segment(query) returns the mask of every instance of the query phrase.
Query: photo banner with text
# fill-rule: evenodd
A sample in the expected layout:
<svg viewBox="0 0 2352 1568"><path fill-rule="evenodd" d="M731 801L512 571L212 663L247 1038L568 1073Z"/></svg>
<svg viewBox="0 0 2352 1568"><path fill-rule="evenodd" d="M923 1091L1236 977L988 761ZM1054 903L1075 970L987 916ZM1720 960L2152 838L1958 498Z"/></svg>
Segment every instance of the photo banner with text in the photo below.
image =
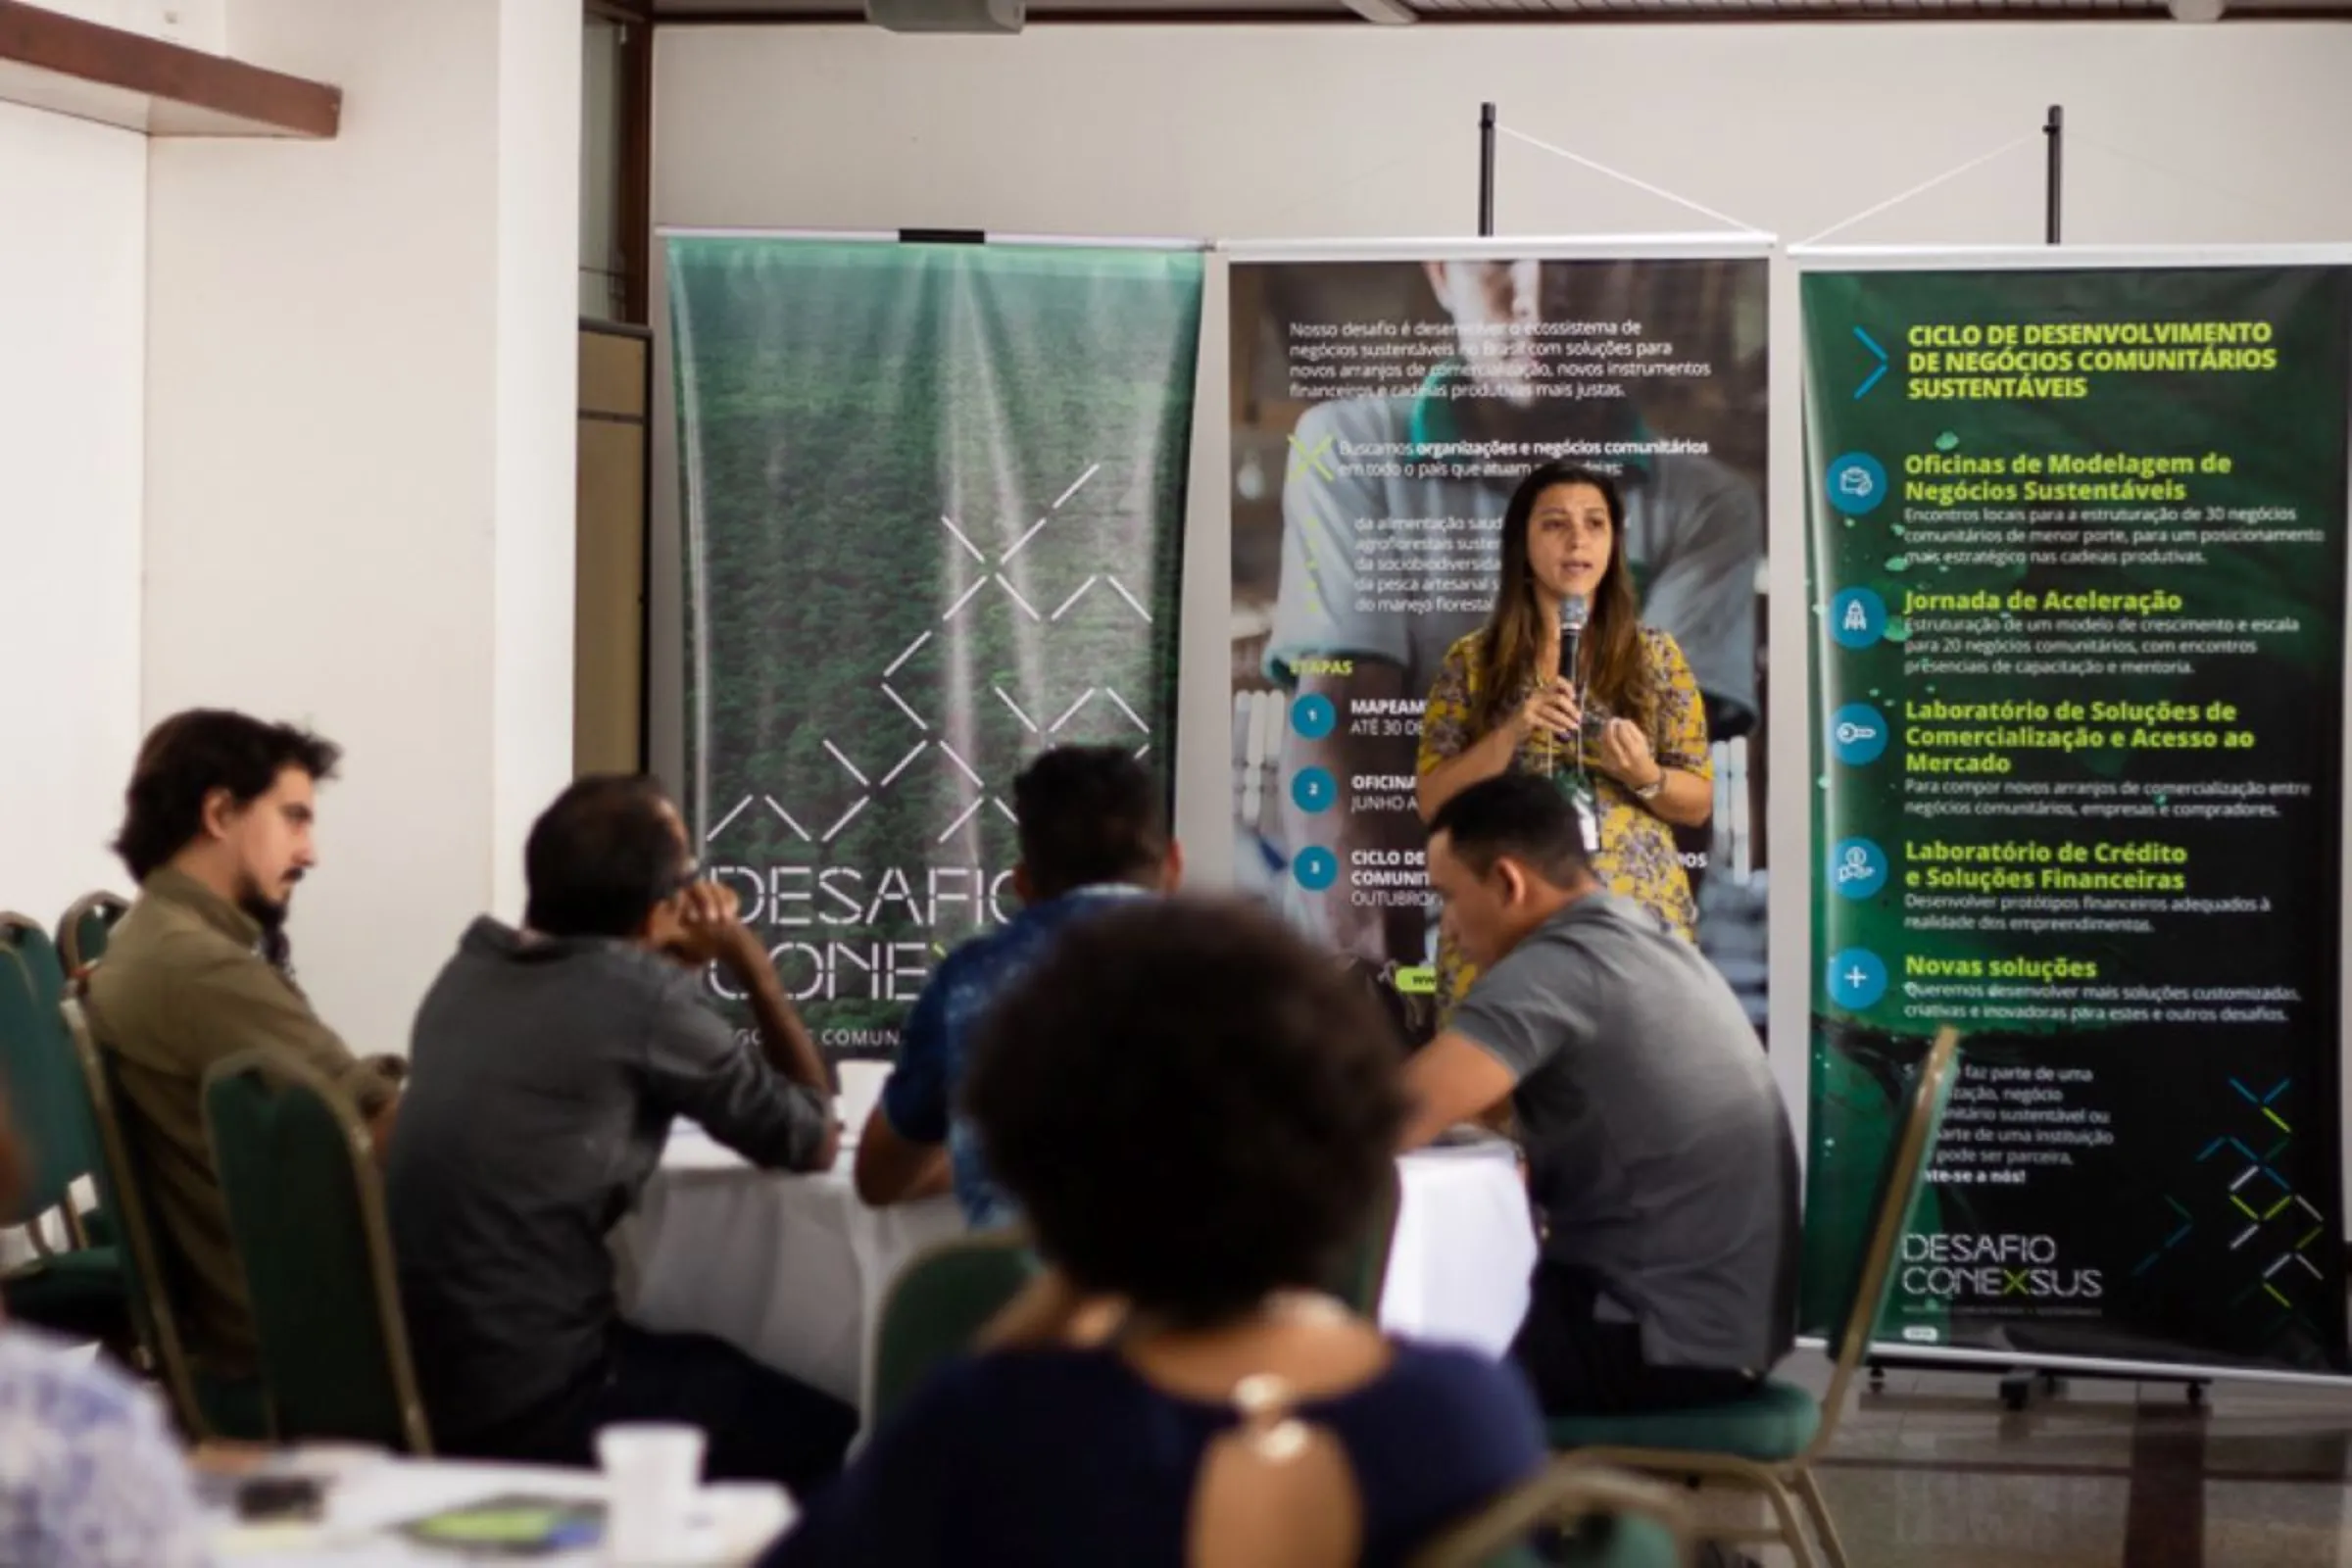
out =
<svg viewBox="0 0 2352 1568"><path fill-rule="evenodd" d="M1687 660L1705 711L1689 742L1713 766L1713 822L1642 855L1619 845L1618 830L1642 808L1612 781L1601 782L1603 875L1689 929L1738 990L1761 1036L1766 1024L1763 497L1767 446L1768 252L1755 242L1647 253L1626 246L1367 247L1363 254L1237 249L1231 266L1233 760L1237 880L1372 975L1408 1037L1426 1038L1443 1008L1435 901L1426 881L1416 764L1424 710L1451 646L1486 624L1497 589L1501 519L1515 485L1537 466L1562 460L1613 475L1626 498L1625 549L1644 622L1671 635Z"/></svg>
<svg viewBox="0 0 2352 1568"><path fill-rule="evenodd" d="M1180 560L1203 275L1200 251L675 235L667 238L687 577L688 767L705 867L741 896L745 919L768 941L781 979L829 1058L891 1057L906 1012L943 956L1015 910L1012 780L1039 752L1058 744L1120 745L1165 776L1173 766ZM714 971L718 1000L749 1018Z"/></svg>
<svg viewBox="0 0 2352 1568"><path fill-rule="evenodd" d="M1806 1287L1808 1329L1820 1332L1868 1223L1901 1085L1939 1025L1962 1031L1964 1065L1877 1335L1888 1343L2047 1359L2342 1374L2347 1366L2339 1095L2341 770L2352 269L2315 265L1995 267L1936 260L1883 269L1826 253L1803 263L1814 776L1814 985Z"/></svg>

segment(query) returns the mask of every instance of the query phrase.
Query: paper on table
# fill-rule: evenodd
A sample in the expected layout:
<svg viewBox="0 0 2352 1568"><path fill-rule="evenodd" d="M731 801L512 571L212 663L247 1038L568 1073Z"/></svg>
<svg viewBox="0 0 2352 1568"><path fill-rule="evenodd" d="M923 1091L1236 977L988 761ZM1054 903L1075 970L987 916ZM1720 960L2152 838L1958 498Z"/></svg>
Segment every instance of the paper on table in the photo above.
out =
<svg viewBox="0 0 2352 1568"><path fill-rule="evenodd" d="M879 1099L883 1083L891 1070L888 1062L857 1060L839 1062L840 1114L844 1127L844 1144L855 1144Z"/></svg>
<svg viewBox="0 0 2352 1568"><path fill-rule="evenodd" d="M333 1564L337 1568L438 1568L465 1559L404 1540L396 1531L401 1521L440 1509L461 1506L516 1487L600 1499L603 1483L592 1474L486 1466L459 1462L400 1460L364 1486L329 1495L329 1520L320 1523L240 1524L230 1515L215 1512L210 1533L216 1560L224 1565ZM797 1521L797 1508L780 1488L763 1484L718 1483L702 1488L687 1534L697 1563L737 1564L749 1562ZM532 1558L548 1568L598 1565L603 1553L593 1548Z"/></svg>

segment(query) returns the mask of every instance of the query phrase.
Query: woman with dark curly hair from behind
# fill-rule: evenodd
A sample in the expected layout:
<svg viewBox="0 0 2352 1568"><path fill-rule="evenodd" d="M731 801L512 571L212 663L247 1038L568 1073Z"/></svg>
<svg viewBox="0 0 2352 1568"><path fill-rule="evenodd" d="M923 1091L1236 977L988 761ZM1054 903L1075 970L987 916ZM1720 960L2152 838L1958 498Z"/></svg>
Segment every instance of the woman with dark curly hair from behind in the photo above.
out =
<svg viewBox="0 0 2352 1568"><path fill-rule="evenodd" d="M1394 1343L1316 1288L1370 1222L1406 1110L1385 1023L1340 966L1266 914L1234 901L1180 899L1141 904L1074 927L995 1009L975 1050L964 1099L994 1173L1020 1203L1048 1270L990 1329L984 1350L938 1373L769 1554L769 1568L967 1562L1080 1568L1222 1562L1389 1564L1542 1466L1545 1453L1534 1400L1515 1372L1468 1352Z"/></svg>

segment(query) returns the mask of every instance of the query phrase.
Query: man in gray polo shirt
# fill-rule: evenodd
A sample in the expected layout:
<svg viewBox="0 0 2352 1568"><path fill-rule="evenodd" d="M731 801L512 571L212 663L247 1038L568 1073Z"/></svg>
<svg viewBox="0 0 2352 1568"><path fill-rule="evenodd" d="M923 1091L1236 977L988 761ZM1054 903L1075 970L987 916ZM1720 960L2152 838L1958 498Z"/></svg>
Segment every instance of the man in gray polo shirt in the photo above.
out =
<svg viewBox="0 0 2352 1568"><path fill-rule="evenodd" d="M1431 823L1430 865L1449 928L1482 974L1442 1034L1406 1066L1416 1106L1405 1147L1427 1144L1450 1126L1511 1102L1525 1143L1543 1236L1529 1312L1513 1349L1549 1414L1608 1413L1717 1402L1739 1396L1792 1345L1799 1230L1795 1149L1785 1109L1741 1005L1716 969L1640 907L1601 889L1590 872L1569 802L1549 781L1514 773L1474 786L1449 801Z"/></svg>

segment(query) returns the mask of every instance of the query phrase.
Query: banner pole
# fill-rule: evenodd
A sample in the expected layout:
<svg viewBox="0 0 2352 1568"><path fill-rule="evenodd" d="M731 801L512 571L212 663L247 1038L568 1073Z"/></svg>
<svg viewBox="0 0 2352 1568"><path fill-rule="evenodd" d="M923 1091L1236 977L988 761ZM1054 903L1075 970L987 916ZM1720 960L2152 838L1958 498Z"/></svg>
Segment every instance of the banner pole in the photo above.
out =
<svg viewBox="0 0 2352 1568"><path fill-rule="evenodd" d="M2045 243L2055 246L2061 242L2063 152L2064 148L2064 114L2062 106L2052 105L2048 110L2043 131L2046 141L2046 199Z"/></svg>
<svg viewBox="0 0 2352 1568"><path fill-rule="evenodd" d="M1491 238L1494 232L1494 205L1497 109L1494 102L1486 102L1481 105L1480 129L1480 161L1478 235Z"/></svg>

